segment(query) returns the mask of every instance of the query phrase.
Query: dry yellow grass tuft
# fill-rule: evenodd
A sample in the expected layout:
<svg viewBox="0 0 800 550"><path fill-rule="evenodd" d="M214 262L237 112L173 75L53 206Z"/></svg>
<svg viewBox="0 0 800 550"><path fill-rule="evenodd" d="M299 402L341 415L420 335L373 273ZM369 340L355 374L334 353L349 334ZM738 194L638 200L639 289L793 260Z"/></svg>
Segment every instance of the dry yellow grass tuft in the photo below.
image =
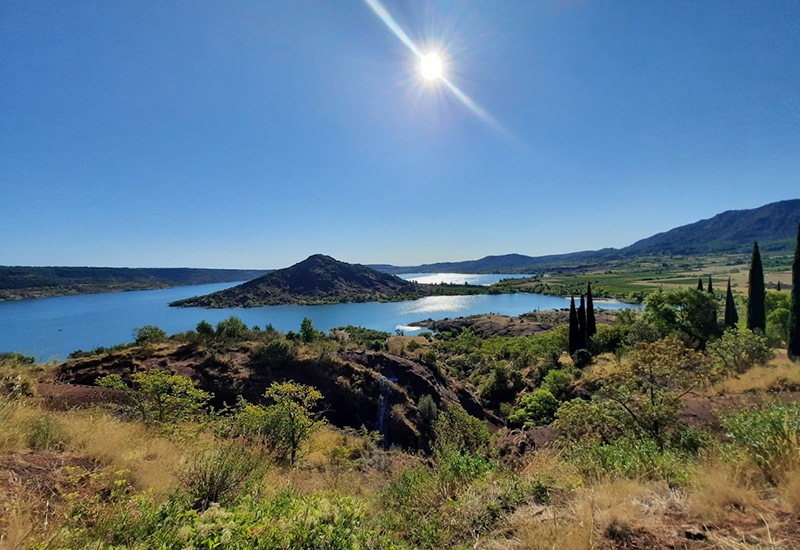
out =
<svg viewBox="0 0 800 550"><path fill-rule="evenodd" d="M730 378L718 383L715 387L719 393L741 393L753 391L768 391L795 390L800 388L800 366L789 362L776 361L765 367L757 366L734 378Z"/></svg>
<svg viewBox="0 0 800 550"><path fill-rule="evenodd" d="M737 515L753 515L757 518L761 511L761 499L759 493L755 466L749 467L745 465L734 466L728 463L715 461L704 465L693 476L695 486L688 499L688 508L690 513L704 522L716 523L725 521Z"/></svg>

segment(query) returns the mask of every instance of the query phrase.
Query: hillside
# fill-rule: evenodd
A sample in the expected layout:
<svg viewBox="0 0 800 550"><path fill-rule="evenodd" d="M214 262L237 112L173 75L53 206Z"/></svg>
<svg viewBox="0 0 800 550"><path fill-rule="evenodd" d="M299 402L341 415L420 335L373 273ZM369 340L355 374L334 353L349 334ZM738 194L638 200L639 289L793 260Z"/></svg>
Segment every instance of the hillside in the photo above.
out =
<svg viewBox="0 0 800 550"><path fill-rule="evenodd" d="M363 301L385 301L418 297L423 286L361 265L345 263L324 255L318 254L288 268L277 270L237 286L207 295L174 302L169 305L183 307L203 307L216 308L287 304L306 304Z"/></svg>
<svg viewBox="0 0 800 550"><path fill-rule="evenodd" d="M708 219L682 226L640 240L626 247L619 249L608 248L595 251L587 251L535 257L517 254L489 256L477 260L428 264L413 266L394 266L380 265L375 268L390 273L432 272L487 273L533 273L540 267L557 267L585 263L595 263L614 259L664 255L694 255L714 253L745 253L751 251L753 241L758 241L763 252L784 252L792 249L800 216L800 198L767 204L758 208L723 212Z"/></svg>
<svg viewBox="0 0 800 550"><path fill-rule="evenodd" d="M264 274L265 270L175 268L124 268L102 267L42 267L0 266L0 301L27 298L133 290L146 290L188 285L209 284L248 280Z"/></svg>

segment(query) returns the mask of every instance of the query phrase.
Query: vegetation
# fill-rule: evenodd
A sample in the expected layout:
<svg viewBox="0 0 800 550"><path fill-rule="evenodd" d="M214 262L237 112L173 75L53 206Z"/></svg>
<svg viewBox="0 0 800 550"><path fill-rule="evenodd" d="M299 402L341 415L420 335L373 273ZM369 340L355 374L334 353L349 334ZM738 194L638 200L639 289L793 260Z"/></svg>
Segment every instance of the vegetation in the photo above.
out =
<svg viewBox="0 0 800 550"><path fill-rule="evenodd" d="M764 276L761 258L757 242L754 243L753 252L748 283L748 295L747 326L750 330L759 331L763 334L766 329L766 317L765 294Z"/></svg>
<svg viewBox="0 0 800 550"><path fill-rule="evenodd" d="M794 358L800 357L800 225L799 223L794 259L792 266L792 279L791 304L788 331L788 351L790 356Z"/></svg>

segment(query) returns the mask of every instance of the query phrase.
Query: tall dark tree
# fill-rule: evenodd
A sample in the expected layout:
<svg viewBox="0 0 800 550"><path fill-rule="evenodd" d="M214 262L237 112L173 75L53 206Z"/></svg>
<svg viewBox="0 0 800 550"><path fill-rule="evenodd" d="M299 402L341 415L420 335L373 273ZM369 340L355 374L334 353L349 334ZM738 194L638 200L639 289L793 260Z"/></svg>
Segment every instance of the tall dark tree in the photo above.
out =
<svg viewBox="0 0 800 550"><path fill-rule="evenodd" d="M701 292L705 291L704 290L703 281L701 276L698 281L697 290Z"/></svg>
<svg viewBox="0 0 800 550"><path fill-rule="evenodd" d="M791 308L789 322L789 328L787 344L789 355L793 358L800 358L800 224L798 227L798 234L792 271Z"/></svg>
<svg viewBox="0 0 800 550"><path fill-rule="evenodd" d="M579 348L579 336L580 332L574 298L574 295L571 299L569 318L569 352L572 356Z"/></svg>
<svg viewBox="0 0 800 550"><path fill-rule="evenodd" d="M597 331L596 326L596 321L590 282L587 284L586 307L586 314L587 318L586 331L587 340L596 334Z"/></svg>
<svg viewBox="0 0 800 550"><path fill-rule="evenodd" d="M710 275L709 278L707 288L708 293L713 295L714 293L714 291L712 285L712 279Z"/></svg>
<svg viewBox="0 0 800 550"><path fill-rule="evenodd" d="M729 277L727 288L725 307L725 326L729 328L734 328L737 326L739 319L731 287L731 282Z"/></svg>
<svg viewBox="0 0 800 550"><path fill-rule="evenodd" d="M766 328L765 286L762 261L757 241L755 242L753 252L749 277L748 310L747 325L749 329L754 331L759 330L763 333Z"/></svg>
<svg viewBox="0 0 800 550"><path fill-rule="evenodd" d="M587 344L586 309L585 304L584 297L585 296L581 295L580 300L580 305L577 312L579 329L579 338L578 342L579 346L579 349L587 349L588 345Z"/></svg>

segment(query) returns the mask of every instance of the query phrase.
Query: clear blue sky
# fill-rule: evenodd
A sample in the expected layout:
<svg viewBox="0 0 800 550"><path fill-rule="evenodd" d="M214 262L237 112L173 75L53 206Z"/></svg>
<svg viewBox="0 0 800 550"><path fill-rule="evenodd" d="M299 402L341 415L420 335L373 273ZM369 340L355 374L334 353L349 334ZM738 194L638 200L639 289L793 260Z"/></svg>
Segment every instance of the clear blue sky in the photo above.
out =
<svg viewBox="0 0 800 550"><path fill-rule="evenodd" d="M503 130L493 129L441 85L422 85L415 57L362 0L321 1L93 0L46 2L3 0L0 4L0 264L280 268L319 251L350 262L408 264L469 259L510 252L538 255L629 244L642 237L722 212L800 196L800 3L795 0L661 0L482 0L384 0L385 7L420 48L440 47L446 59L445 75L495 118Z"/></svg>

